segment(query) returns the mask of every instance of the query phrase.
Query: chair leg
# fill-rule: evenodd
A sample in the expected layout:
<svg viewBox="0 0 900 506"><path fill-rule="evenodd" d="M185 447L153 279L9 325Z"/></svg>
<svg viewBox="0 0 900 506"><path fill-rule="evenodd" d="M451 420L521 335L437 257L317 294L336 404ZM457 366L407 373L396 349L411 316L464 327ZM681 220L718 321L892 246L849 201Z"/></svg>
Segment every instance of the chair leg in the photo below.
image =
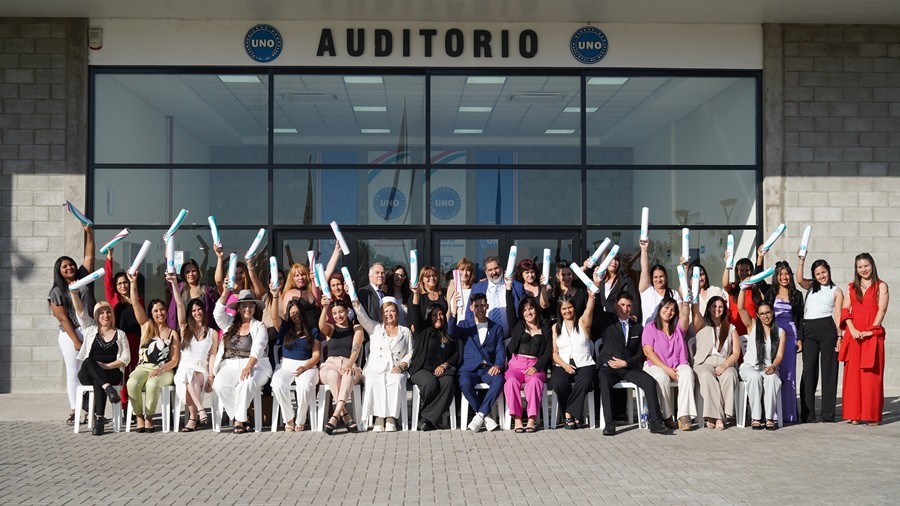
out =
<svg viewBox="0 0 900 506"><path fill-rule="evenodd" d="M451 430L457 430L456 406L455 397L451 402L449 410L449 414Z"/></svg>
<svg viewBox="0 0 900 506"><path fill-rule="evenodd" d="M257 387L254 397L253 401L254 407L254 420L255 428L254 433L257 434L262 433L263 429L262 414L262 404L261 389Z"/></svg>
<svg viewBox="0 0 900 506"><path fill-rule="evenodd" d="M412 389L411 414L411 424L410 431L418 431L419 411L419 389L417 385L413 385Z"/></svg>

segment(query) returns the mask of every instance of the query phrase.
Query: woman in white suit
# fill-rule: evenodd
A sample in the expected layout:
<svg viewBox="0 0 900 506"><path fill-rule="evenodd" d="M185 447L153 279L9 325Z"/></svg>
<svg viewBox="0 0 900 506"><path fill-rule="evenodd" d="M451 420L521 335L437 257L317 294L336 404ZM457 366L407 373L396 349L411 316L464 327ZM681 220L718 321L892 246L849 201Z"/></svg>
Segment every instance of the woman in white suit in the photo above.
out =
<svg viewBox="0 0 900 506"><path fill-rule="evenodd" d="M412 354L412 340L409 328L399 325L398 320L399 311L397 301L392 297L385 297L381 304L382 323L373 322L366 314L358 300L353 302L360 323L370 336L370 349L366 365L363 372L365 385L364 404L371 412L363 412L364 417L370 414L375 416L373 432L396 432L396 419L401 415L401 403L406 401L406 374Z"/></svg>

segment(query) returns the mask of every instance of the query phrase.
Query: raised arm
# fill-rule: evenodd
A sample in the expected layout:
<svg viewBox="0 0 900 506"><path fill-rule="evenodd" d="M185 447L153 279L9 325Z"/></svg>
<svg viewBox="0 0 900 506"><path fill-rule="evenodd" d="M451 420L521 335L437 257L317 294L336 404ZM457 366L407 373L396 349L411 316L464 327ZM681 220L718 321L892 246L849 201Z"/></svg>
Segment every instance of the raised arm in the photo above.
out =
<svg viewBox="0 0 900 506"><path fill-rule="evenodd" d="M130 282L130 297L132 301L136 301L132 305L137 323L142 326L149 321L148 316L143 305L139 302L137 276L136 274L126 273L126 275Z"/></svg>
<svg viewBox="0 0 900 506"><path fill-rule="evenodd" d="M247 260L247 274L251 282L253 294L258 299L262 299L266 292L265 284L260 279L256 271L257 261L258 255Z"/></svg>
<svg viewBox="0 0 900 506"><path fill-rule="evenodd" d="M593 316L596 298L596 295L587 290L587 300L585 310L579 319L579 324L585 331L589 338L590 336L590 330L593 320Z"/></svg>
<svg viewBox="0 0 900 506"><path fill-rule="evenodd" d="M105 298L111 305L115 306L118 299L114 283L113 266L113 249L111 248L107 251L105 265L106 274L103 279Z"/></svg>
<svg viewBox="0 0 900 506"><path fill-rule="evenodd" d="M640 240L639 244L640 246L640 254L641 272L639 280L639 293L643 292L652 285L652 281L650 273L650 264L648 246L649 248L649 240Z"/></svg>
<svg viewBox="0 0 900 506"><path fill-rule="evenodd" d="M280 308L280 290L278 287L270 286L271 303L268 308L269 315L273 323L273 327L276 329L280 329L283 321Z"/></svg>
<svg viewBox="0 0 900 506"><path fill-rule="evenodd" d="M689 301L685 301L682 303L682 307L679 313L679 318L678 325L682 332L686 334L691 318L691 304Z"/></svg>
<svg viewBox="0 0 900 506"><path fill-rule="evenodd" d="M333 252L325 268L324 275L326 282L330 277L335 270L337 266L341 254L340 243L337 241L335 241L335 247Z"/></svg>
<svg viewBox="0 0 900 506"><path fill-rule="evenodd" d="M691 304L691 311L693 327L695 332L699 332L706 325L704 317L700 313L699 302ZM723 314L723 318L728 318L727 314Z"/></svg>
<svg viewBox="0 0 900 506"><path fill-rule="evenodd" d="M798 255L798 263L797 268L795 272L795 278L796 284L800 286L805 290L809 290L812 285L812 280L803 277L803 272L805 264L805 257Z"/></svg>
<svg viewBox="0 0 900 506"><path fill-rule="evenodd" d="M319 331L328 339L330 339L333 332L334 327L328 323L327 318L327 313L331 308L330 300L327 300L323 297L321 305L322 305L322 310L320 314L318 325Z"/></svg>
<svg viewBox="0 0 900 506"><path fill-rule="evenodd" d="M179 285L178 280L176 275L172 273L166 273L166 280L171 288L172 296L176 306L178 326L182 333L188 327L188 318L186 314L186 310Z"/></svg>
<svg viewBox="0 0 900 506"><path fill-rule="evenodd" d="M748 330L753 322L753 320L745 306L746 292L748 291L740 287L739 286L739 291L736 303L737 303L739 314L742 321Z"/></svg>
<svg viewBox="0 0 900 506"><path fill-rule="evenodd" d="M96 250L94 231L92 227L93 226L85 225L83 227L85 234L84 253L83 266L90 272L94 272L95 256L95 248Z"/></svg>
<svg viewBox="0 0 900 506"><path fill-rule="evenodd" d="M74 311L77 319L80 325L83 330L95 325L97 324L85 309L83 304L77 292L70 292Z"/></svg>
<svg viewBox="0 0 900 506"><path fill-rule="evenodd" d="M505 289L506 305L505 307L509 329L512 329L518 321L518 313L512 288L513 286L513 282L511 277L507 277L505 280Z"/></svg>
<svg viewBox="0 0 900 506"><path fill-rule="evenodd" d="M214 276L214 280L216 288L221 295L225 290L225 280L224 257L224 248L220 245L216 245L214 250L217 257L217 262Z"/></svg>
<svg viewBox="0 0 900 506"><path fill-rule="evenodd" d="M726 251L724 257L724 266L722 277L722 286L726 291L728 291L727 287L730 285L731 281L730 274L733 269L728 267L728 266L731 255Z"/></svg>
<svg viewBox="0 0 900 506"><path fill-rule="evenodd" d="M369 335L373 334L378 323L372 321L369 317L359 301L355 299L352 303L353 307L356 312L357 318L360 324L365 330Z"/></svg>

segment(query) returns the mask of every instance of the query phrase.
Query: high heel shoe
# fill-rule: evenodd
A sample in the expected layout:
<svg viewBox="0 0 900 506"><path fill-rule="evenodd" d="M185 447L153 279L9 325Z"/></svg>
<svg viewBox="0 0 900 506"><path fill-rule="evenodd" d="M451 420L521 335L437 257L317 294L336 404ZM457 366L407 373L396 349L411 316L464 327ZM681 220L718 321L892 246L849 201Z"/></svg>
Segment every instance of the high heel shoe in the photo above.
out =
<svg viewBox="0 0 900 506"><path fill-rule="evenodd" d="M332 435L336 426L338 423L338 418L335 416L331 416L326 424L325 423L324 430L327 435Z"/></svg>
<svg viewBox="0 0 900 506"><path fill-rule="evenodd" d="M196 430L197 424L197 419L193 418L189 418L189 420L185 426L181 429L181 432L192 432ZM193 422L194 426L188 426Z"/></svg>
<svg viewBox="0 0 900 506"><path fill-rule="evenodd" d="M349 413L345 413L342 418L345 425L348 431L354 433L358 432L358 426L356 422L352 418Z"/></svg>

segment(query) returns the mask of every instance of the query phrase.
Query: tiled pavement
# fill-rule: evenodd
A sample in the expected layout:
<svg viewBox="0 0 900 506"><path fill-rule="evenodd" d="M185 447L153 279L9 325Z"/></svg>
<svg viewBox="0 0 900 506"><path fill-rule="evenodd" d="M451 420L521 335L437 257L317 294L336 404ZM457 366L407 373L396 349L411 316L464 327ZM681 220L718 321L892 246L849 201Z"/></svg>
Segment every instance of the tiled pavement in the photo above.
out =
<svg viewBox="0 0 900 506"><path fill-rule="evenodd" d="M62 396L0 394L0 504L176 504L199 503L236 504L510 504L603 504L610 503L669 504L813 504L896 504L900 493L900 398L888 398L886 423L880 427L853 426L843 423L790 426L775 432L735 428L720 432L705 429L663 436L622 426L617 437L603 437L599 430L548 430L529 435L501 431L477 434L449 430L384 434L269 433L236 435L205 430L187 434L110 434L98 438L85 431L77 435L61 422Z"/></svg>

